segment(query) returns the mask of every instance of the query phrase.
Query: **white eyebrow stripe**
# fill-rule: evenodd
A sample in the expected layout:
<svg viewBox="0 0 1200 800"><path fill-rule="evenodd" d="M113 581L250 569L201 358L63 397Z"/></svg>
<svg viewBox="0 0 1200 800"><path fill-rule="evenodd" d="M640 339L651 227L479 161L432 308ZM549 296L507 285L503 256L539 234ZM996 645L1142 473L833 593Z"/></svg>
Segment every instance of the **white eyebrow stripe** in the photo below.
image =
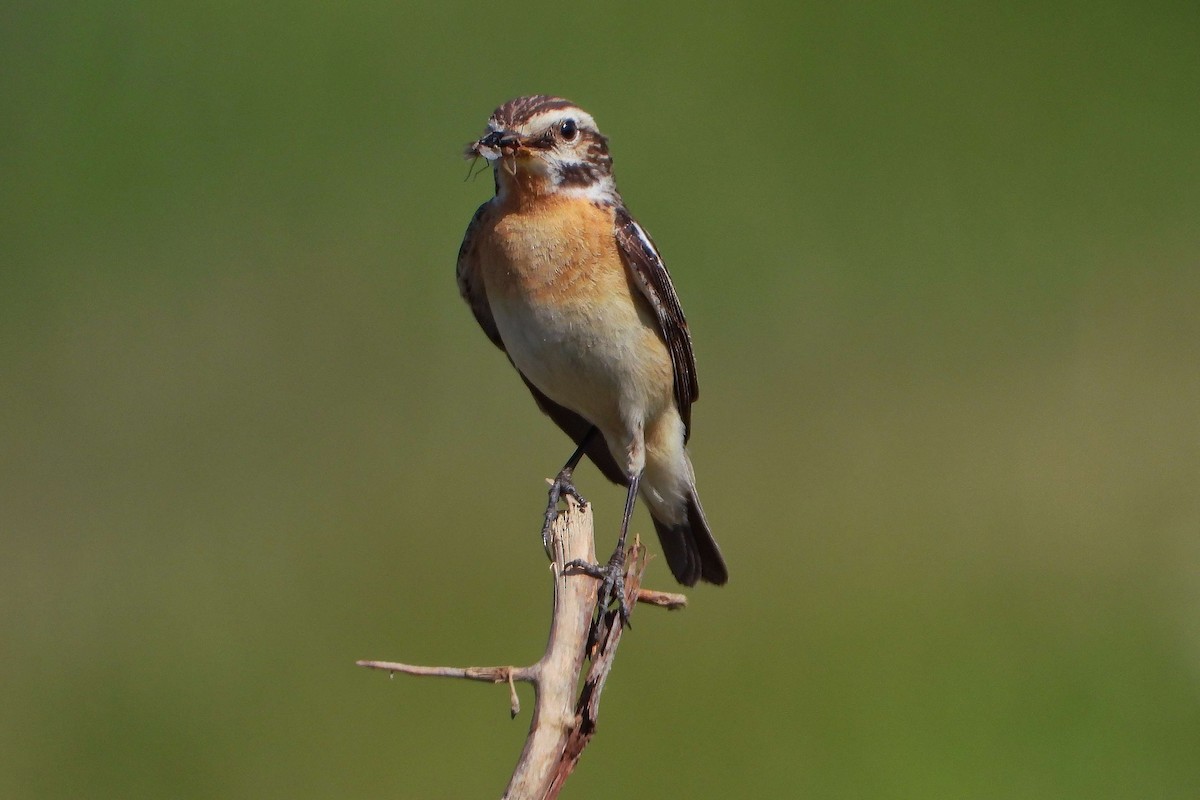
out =
<svg viewBox="0 0 1200 800"><path fill-rule="evenodd" d="M522 122L519 128L526 135L552 127L557 123L570 119L574 119L579 127L597 132L595 121L588 113L576 107L558 108L541 112Z"/></svg>

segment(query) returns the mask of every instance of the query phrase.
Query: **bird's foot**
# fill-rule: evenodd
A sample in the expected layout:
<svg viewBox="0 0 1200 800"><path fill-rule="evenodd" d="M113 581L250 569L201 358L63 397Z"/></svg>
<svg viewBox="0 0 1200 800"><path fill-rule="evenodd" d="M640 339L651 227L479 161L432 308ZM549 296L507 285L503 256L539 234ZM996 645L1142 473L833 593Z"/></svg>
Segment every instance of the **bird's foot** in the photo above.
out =
<svg viewBox="0 0 1200 800"><path fill-rule="evenodd" d="M550 484L548 495L548 502L545 513L542 534L543 542L547 552L551 552L550 539L550 530L557 515L559 502L566 496L572 497L580 506L587 506L587 501L572 484L573 470L569 467L565 467Z"/></svg>
<svg viewBox="0 0 1200 800"><path fill-rule="evenodd" d="M577 559L567 563L566 568L575 570L602 581L597 594L598 612L602 615L606 610L615 605L624 626L631 629L630 617L632 610L626 599L625 570L626 553L623 541L618 546L606 564L600 565Z"/></svg>

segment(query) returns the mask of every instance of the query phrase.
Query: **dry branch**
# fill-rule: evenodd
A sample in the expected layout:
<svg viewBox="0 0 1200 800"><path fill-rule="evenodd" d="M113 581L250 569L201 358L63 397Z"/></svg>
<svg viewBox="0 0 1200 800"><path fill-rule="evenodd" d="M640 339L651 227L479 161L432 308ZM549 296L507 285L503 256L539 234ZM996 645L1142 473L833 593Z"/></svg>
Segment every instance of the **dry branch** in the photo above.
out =
<svg viewBox="0 0 1200 800"><path fill-rule="evenodd" d="M590 576L565 569L564 565L576 559L595 564L593 524L590 506L581 506L568 496L565 511L559 512L549 532L554 580L554 608L547 648L540 661L528 667L429 667L382 661L359 661L357 665L389 672L423 676L449 677L509 684L512 716L520 711L514 681L533 683L536 696L533 718L524 748L503 797L507 800L551 800L556 797L594 732L601 696L624 627L619 613L597 606L598 581ZM636 540L627 557L625 580L627 605L637 602L673 609L686 606L684 595L643 590L639 588L646 561L645 549ZM590 658L590 667L581 692L577 691L584 662Z"/></svg>

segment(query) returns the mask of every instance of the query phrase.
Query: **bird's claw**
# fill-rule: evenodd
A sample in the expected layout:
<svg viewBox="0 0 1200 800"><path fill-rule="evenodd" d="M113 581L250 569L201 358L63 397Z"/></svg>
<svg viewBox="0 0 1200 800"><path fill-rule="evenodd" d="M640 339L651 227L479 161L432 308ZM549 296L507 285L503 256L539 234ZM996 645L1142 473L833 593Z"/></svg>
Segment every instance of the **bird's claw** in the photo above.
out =
<svg viewBox="0 0 1200 800"><path fill-rule="evenodd" d="M557 516L559 503L565 495L571 497L582 507L587 505L587 501L572 484L573 470L569 467L564 467L550 484L548 495L548 502L545 513L542 532L543 544L550 553L550 532L552 524Z"/></svg>
<svg viewBox="0 0 1200 800"><path fill-rule="evenodd" d="M565 565L567 569L573 569L601 581L597 594L597 607L600 614L615 605L624 626L632 629L630 619L632 610L626 599L625 568L625 556L624 547L618 547L605 566L577 559L573 560Z"/></svg>

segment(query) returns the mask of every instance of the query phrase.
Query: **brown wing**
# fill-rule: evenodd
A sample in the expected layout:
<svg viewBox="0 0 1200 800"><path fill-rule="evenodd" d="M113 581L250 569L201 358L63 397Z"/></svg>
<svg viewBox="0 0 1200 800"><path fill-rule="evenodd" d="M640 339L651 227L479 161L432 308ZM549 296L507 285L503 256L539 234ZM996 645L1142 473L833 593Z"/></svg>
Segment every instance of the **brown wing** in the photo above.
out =
<svg viewBox="0 0 1200 800"><path fill-rule="evenodd" d="M489 305L479 265L479 259L475 237L482 224L482 220L489 204L484 202L476 212L468 227L459 251L456 273L459 292L469 306L475 318L490 340L503 351L505 347ZM539 408L548 416L578 445L592 428L592 424L577 414L554 402L537 389L518 368L518 373L532 394ZM594 437L585 452L609 480L620 485L627 485L628 477L615 460L602 437Z"/></svg>
<svg viewBox="0 0 1200 800"><path fill-rule="evenodd" d="M479 265L478 247L475 240L490 202L480 204L468 226L458 255L456 273L460 294L469 306L477 322L491 341L501 349L505 349L488 302Z"/></svg>
<svg viewBox="0 0 1200 800"><path fill-rule="evenodd" d="M685 443L690 433L691 405L699 396L695 359L687 323L666 267L650 237L622 205L615 212L616 237L619 248L627 266L642 292L650 303L658 320L661 333L670 353L673 367L675 396L679 412L685 425Z"/></svg>

